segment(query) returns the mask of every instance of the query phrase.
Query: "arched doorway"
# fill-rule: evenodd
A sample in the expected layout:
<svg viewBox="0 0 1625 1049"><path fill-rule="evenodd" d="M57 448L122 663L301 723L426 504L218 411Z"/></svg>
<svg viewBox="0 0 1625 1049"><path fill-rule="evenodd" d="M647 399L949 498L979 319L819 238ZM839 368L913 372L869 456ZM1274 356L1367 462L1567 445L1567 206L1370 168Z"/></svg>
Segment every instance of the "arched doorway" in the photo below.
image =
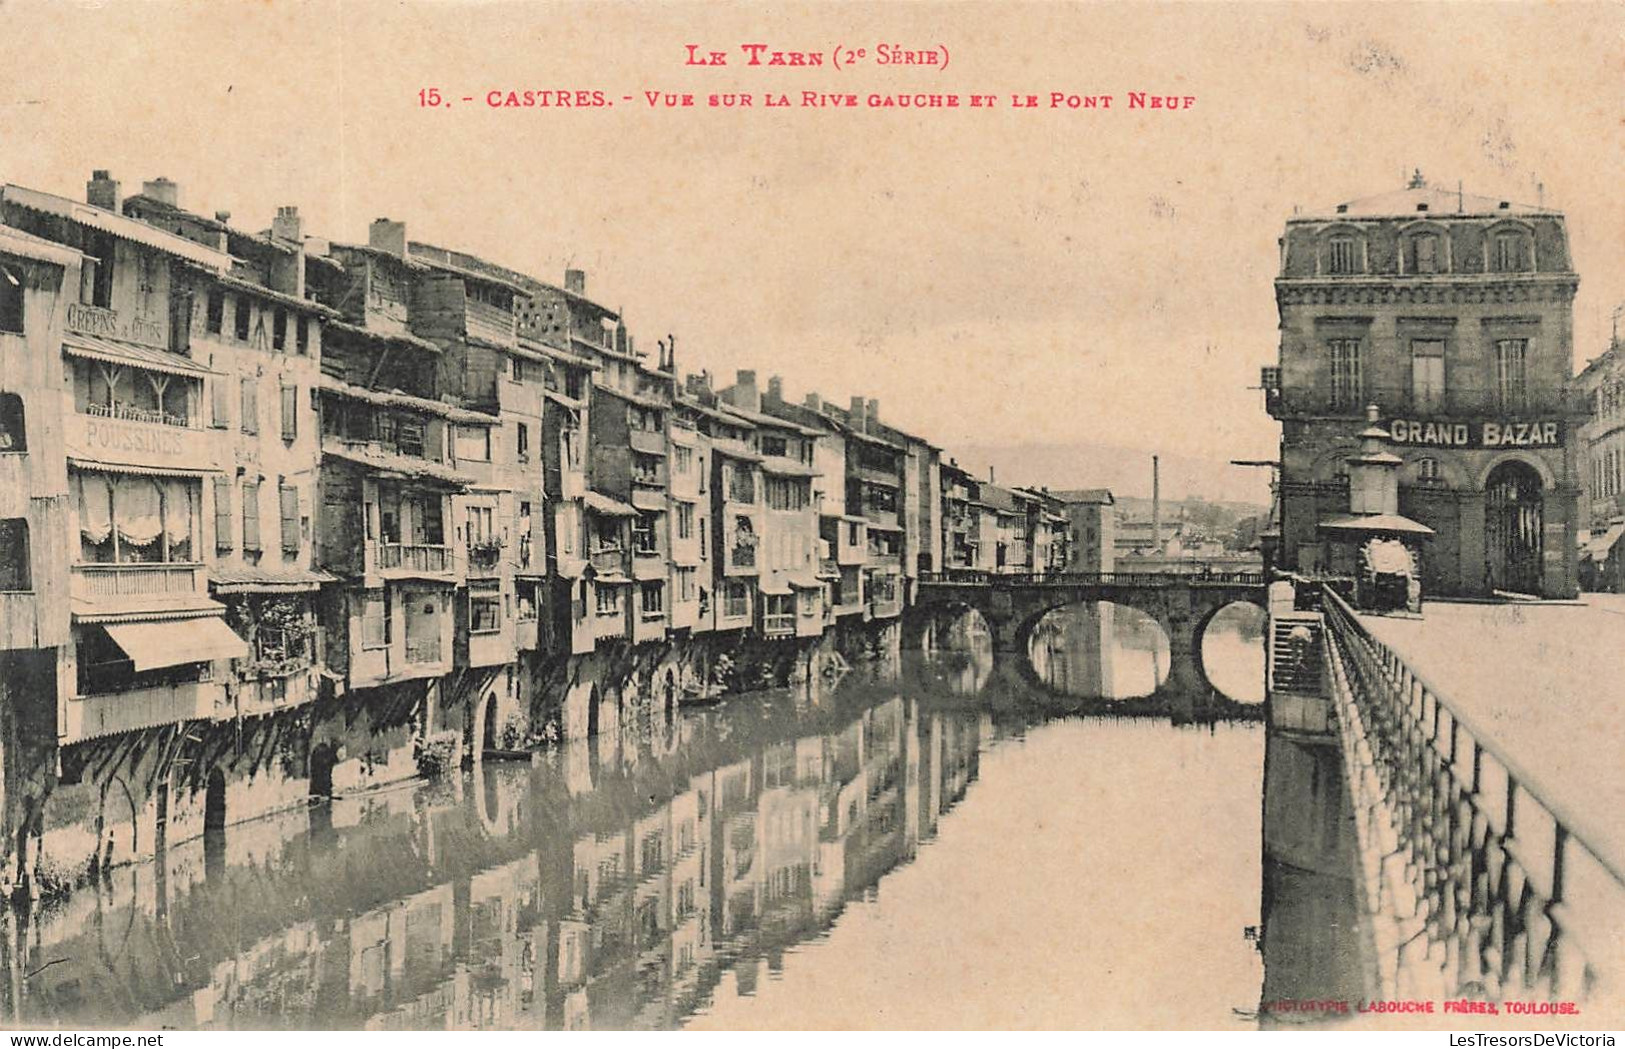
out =
<svg viewBox="0 0 1625 1049"><path fill-rule="evenodd" d="M1501 463L1489 473L1485 486L1485 511L1487 588L1535 595L1541 594L1543 559L1543 487L1539 474L1528 464L1515 460Z"/></svg>
<svg viewBox="0 0 1625 1049"><path fill-rule="evenodd" d="M497 718L497 699L494 693L486 698L483 719L483 733L481 751L487 751L498 748L503 745L499 737Z"/></svg>

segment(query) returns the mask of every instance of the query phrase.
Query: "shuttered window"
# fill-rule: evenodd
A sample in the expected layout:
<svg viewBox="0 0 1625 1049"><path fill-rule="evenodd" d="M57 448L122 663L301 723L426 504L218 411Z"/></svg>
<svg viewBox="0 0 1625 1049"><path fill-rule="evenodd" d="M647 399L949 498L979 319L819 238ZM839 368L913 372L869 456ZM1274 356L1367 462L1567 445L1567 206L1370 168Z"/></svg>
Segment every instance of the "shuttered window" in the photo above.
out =
<svg viewBox="0 0 1625 1049"><path fill-rule="evenodd" d="M298 553L300 546L299 521L300 514L298 488L282 484L279 488L281 526L281 549L287 553Z"/></svg>
<svg viewBox="0 0 1625 1049"><path fill-rule="evenodd" d="M232 526L231 499L232 485L228 478L216 477L213 484L215 523L215 545L217 550L228 551L234 548L234 538Z"/></svg>
<svg viewBox="0 0 1625 1049"><path fill-rule="evenodd" d="M281 396L281 435L284 440L294 440L297 435L297 387L292 385L283 385L280 390Z"/></svg>
<svg viewBox="0 0 1625 1049"><path fill-rule="evenodd" d="M257 378L253 377L244 377L241 381L241 404L242 410L241 431L246 434L257 434L258 413Z"/></svg>
<svg viewBox="0 0 1625 1049"><path fill-rule="evenodd" d="M211 425L217 428L226 428L229 424L229 380L221 376L210 380L211 391L212 411Z"/></svg>
<svg viewBox="0 0 1625 1049"><path fill-rule="evenodd" d="M261 550L259 522L258 491L259 485L257 481L245 480L242 485L243 549L247 551L257 551Z"/></svg>

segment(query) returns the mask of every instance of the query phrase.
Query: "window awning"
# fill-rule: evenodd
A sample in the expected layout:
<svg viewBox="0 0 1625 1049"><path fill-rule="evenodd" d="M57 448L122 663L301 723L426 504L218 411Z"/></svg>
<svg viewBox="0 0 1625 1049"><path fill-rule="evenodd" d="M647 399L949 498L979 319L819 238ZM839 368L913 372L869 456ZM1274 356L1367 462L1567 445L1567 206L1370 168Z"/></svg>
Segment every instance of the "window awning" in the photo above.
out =
<svg viewBox="0 0 1625 1049"><path fill-rule="evenodd" d="M1602 561L1607 559L1614 547L1625 533L1625 521L1611 525L1602 533L1590 539L1585 547L1585 552L1593 561Z"/></svg>
<svg viewBox="0 0 1625 1049"><path fill-rule="evenodd" d="M72 356L137 367L147 370L201 379L217 373L182 355L135 343L78 333L68 333L63 335L63 351Z"/></svg>
<svg viewBox="0 0 1625 1049"><path fill-rule="evenodd" d="M180 630L171 622L136 622L109 624L104 628L112 639L131 659L136 672L189 663L246 657L249 648L219 617L198 618Z"/></svg>
<svg viewBox="0 0 1625 1049"><path fill-rule="evenodd" d="M791 574L788 578L788 582L793 588L805 590L822 590L825 584L816 574L809 572Z"/></svg>
<svg viewBox="0 0 1625 1049"><path fill-rule="evenodd" d="M791 594L792 590L788 580L774 577L760 579L759 589L762 594L772 596L782 596Z"/></svg>
<svg viewBox="0 0 1625 1049"><path fill-rule="evenodd" d="M588 490L583 495L583 502L588 510L604 515L630 517L638 516L638 512L635 508L599 492Z"/></svg>
<svg viewBox="0 0 1625 1049"><path fill-rule="evenodd" d="M632 505L639 509L651 511L663 511L667 509L665 492L640 488L632 490Z"/></svg>

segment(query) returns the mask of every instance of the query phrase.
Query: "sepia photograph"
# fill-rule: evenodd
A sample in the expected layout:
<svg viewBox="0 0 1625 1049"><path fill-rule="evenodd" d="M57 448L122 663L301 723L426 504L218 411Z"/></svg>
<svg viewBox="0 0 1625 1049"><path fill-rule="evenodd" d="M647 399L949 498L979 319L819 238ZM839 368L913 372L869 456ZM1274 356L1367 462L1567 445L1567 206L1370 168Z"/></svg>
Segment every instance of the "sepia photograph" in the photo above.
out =
<svg viewBox="0 0 1625 1049"><path fill-rule="evenodd" d="M96 1032L199 1032L836 1031L1529 1032L1605 1047L1625 1020L1625 498L1625 3L697 2L690 0L0 0L0 1027L13 1045L87 1045Z"/></svg>

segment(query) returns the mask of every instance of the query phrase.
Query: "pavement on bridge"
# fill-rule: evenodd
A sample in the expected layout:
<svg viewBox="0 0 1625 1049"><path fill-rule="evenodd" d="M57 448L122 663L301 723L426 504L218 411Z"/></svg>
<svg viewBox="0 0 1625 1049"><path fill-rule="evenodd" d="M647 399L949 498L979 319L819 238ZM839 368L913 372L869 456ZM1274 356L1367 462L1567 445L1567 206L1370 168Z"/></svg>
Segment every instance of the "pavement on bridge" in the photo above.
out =
<svg viewBox="0 0 1625 1049"><path fill-rule="evenodd" d="M1464 604L1428 601L1420 618L1361 615L1361 621L1373 635L1391 647L1464 718L1483 728L1510 759L1526 768L1552 802L1599 831L1594 845L1617 864L1625 865L1625 657L1625 595L1586 595L1580 604Z"/></svg>

